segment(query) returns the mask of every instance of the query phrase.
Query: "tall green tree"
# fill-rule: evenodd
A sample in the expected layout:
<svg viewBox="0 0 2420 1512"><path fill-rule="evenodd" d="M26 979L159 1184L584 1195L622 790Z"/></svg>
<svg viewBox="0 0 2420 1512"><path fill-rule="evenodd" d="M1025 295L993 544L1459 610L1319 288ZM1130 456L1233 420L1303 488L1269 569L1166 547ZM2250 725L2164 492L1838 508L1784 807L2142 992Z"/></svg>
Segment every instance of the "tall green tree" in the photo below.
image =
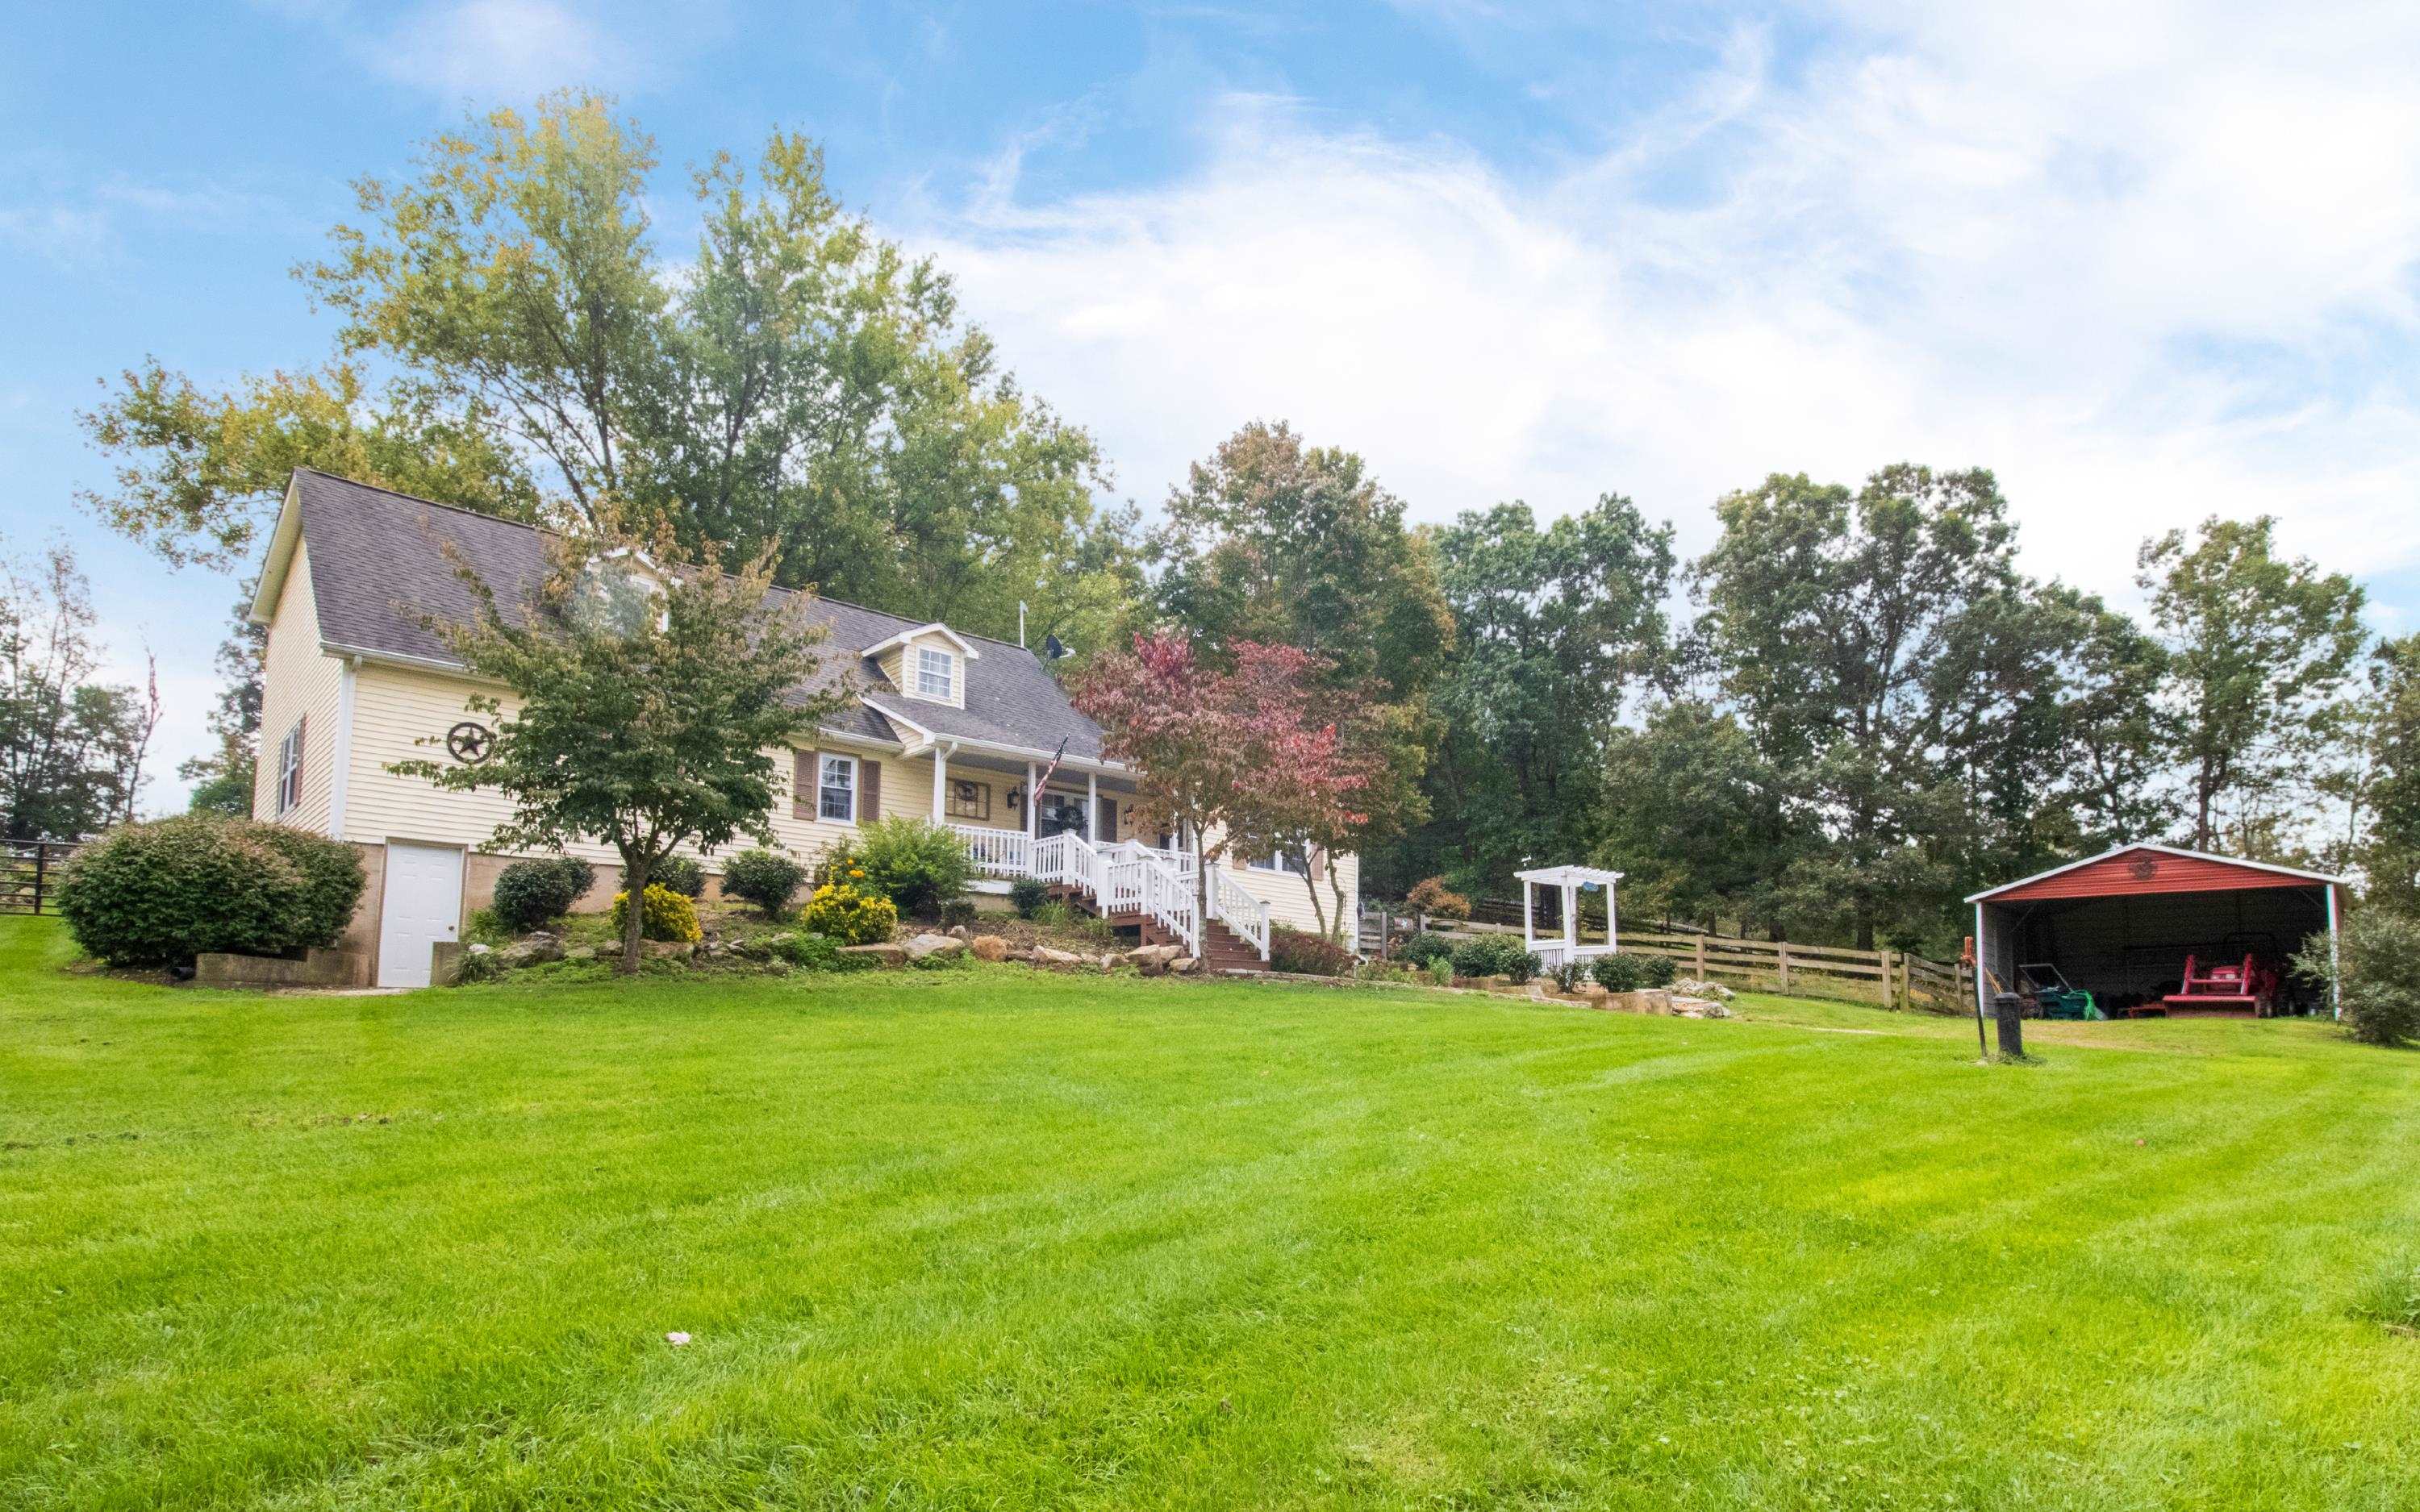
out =
<svg viewBox="0 0 2420 1512"><path fill-rule="evenodd" d="M70 548L62 543L52 547L35 563L0 562L0 838L73 840L134 817L148 746L161 716L155 672L146 687L100 681L101 653L87 583Z"/></svg>
<svg viewBox="0 0 2420 1512"><path fill-rule="evenodd" d="M837 689L801 699L794 691L812 680L824 630L805 618L801 600L773 601L771 552L767 549L735 574L725 574L714 550L688 554L663 522L646 536L628 532L608 515L599 532L558 540L535 604L504 600L466 565L459 569L474 598L471 620L428 622L473 676L509 689L511 707L501 694L473 694L466 706L496 720L491 751L475 765L415 758L390 768L453 791L496 790L513 805L490 841L499 851L547 850L592 840L616 849L632 905L627 909L622 963L634 970L640 960L644 910L635 904L661 863L683 844L712 849L743 835L773 844L768 816L787 777L780 753L809 738L820 719L846 701Z"/></svg>
<svg viewBox="0 0 2420 1512"><path fill-rule="evenodd" d="M1454 640L1454 623L1440 588L1433 544L1404 523L1404 504L1370 475L1361 457L1346 450L1310 446L1287 425L1254 422L1239 429L1171 490L1150 549L1159 567L1153 606L1164 619L1187 628L1206 659L1223 663L1229 647L1247 642L1295 647L1320 659L1319 684L1354 697L1360 733L1387 742L1358 802L1390 831L1419 824L1427 814L1419 781L1435 734L1430 698Z"/></svg>
<svg viewBox="0 0 2420 1512"><path fill-rule="evenodd" d="M689 550L712 543L747 560L772 548L777 579L994 634L1013 634L1020 597L1055 624L1063 598L1082 607L1134 585L1132 515L1095 511L1098 455L1090 437L1021 391L983 332L961 325L949 278L874 234L830 196L814 144L777 132L750 166L720 155L690 177L701 235L678 261L660 251L649 208L659 165L652 141L594 94L548 96L534 112L498 111L427 143L410 175L357 184L358 217L333 229L328 255L297 270L317 302L338 316L335 357L319 371L258 377L214 395L153 363L133 370L85 421L90 437L119 464L113 486L87 500L104 519L171 556L223 561L245 555L292 467L303 463L475 508L594 530L610 509L667 523Z"/></svg>
<svg viewBox="0 0 2420 1512"><path fill-rule="evenodd" d="M2379 644L2372 653L2357 726L2363 781L2353 797L2359 806L2360 838L2352 856L2366 876L2369 900L2420 918L2420 632Z"/></svg>
<svg viewBox="0 0 2420 1512"><path fill-rule="evenodd" d="M2147 541L2138 554L2138 584L2149 594L2154 621L2164 638L2170 669L2164 711L2173 720L2194 848L2229 847L2249 854L2273 853L2291 841L2293 813L2325 766L2344 713L2339 701L2366 639L2361 621L2365 594L2348 576L2322 572L2307 559L2284 559L2275 550L2273 517L2264 516L2247 522L2209 518L2192 539L2179 530Z"/></svg>
<svg viewBox="0 0 2420 1512"><path fill-rule="evenodd" d="M1945 472L1902 463L1876 471L1858 491L1780 473L1719 501L1720 537L1691 575L1702 608L1695 634L1725 699L1755 737L1760 754L1778 774L1794 810L1824 842L1793 859L1776 891L1797 913L1837 912L1864 949L1885 928L1903 933L1935 920L1957 875L1937 837L1964 824L1968 795L1942 748L1950 716L1993 644L1992 625L2020 589L2006 503L1988 470Z"/></svg>
<svg viewBox="0 0 2420 1512"><path fill-rule="evenodd" d="M1456 632L1434 697L1443 733L1425 781L1433 818L1411 841L1398 869L1406 879L1444 872L1465 889L1507 890L1519 866L1587 856L1599 839L1608 746L1631 692L1664 673L1669 627L1664 606L1674 566L1670 526L1651 526L1628 499L1608 493L1589 508L1540 526L1528 503L1514 501L1464 514L1432 537Z"/></svg>
<svg viewBox="0 0 2420 1512"><path fill-rule="evenodd" d="M1808 837L1793 829L1777 775L1758 750L1754 739L1734 717L1700 701L1679 699L1653 707L1639 726L1616 729L1606 744L1600 838L1592 856L1597 863L1624 872L1622 911L1631 918L1689 918L1712 929L1724 920L1779 927L1776 885Z"/></svg>

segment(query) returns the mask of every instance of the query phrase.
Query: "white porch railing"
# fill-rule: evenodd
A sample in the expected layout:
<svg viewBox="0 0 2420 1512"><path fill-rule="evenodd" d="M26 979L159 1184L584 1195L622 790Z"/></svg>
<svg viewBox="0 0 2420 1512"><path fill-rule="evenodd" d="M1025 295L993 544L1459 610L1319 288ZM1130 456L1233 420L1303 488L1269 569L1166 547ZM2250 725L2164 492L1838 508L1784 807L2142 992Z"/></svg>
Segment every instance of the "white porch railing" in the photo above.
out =
<svg viewBox="0 0 2420 1512"><path fill-rule="evenodd" d="M987 876L1023 876L1032 873L1032 841L1022 831L962 825L948 825L963 841L977 870Z"/></svg>
<svg viewBox="0 0 2420 1512"><path fill-rule="evenodd" d="M948 825L964 841L978 872L992 877L1030 876L1074 889L1094 900L1103 916L1147 913L1198 956L1202 946L1201 906L1197 892L1199 858L1189 852L1146 846L1131 841L1097 847L1072 830L1033 841L1022 832L973 825ZM1218 872L1211 875L1211 914L1266 960L1269 953L1268 906Z"/></svg>
<svg viewBox="0 0 2420 1512"><path fill-rule="evenodd" d="M1588 963L1603 955L1615 952L1615 946L1604 942L1572 945L1559 938L1543 938L1528 941L1528 949L1539 957L1543 969L1550 971L1567 960Z"/></svg>
<svg viewBox="0 0 2420 1512"><path fill-rule="evenodd" d="M1233 881L1223 870L1214 870L1210 874L1210 902L1213 918L1224 923L1231 933L1253 946L1264 962L1270 958L1270 918L1268 905Z"/></svg>

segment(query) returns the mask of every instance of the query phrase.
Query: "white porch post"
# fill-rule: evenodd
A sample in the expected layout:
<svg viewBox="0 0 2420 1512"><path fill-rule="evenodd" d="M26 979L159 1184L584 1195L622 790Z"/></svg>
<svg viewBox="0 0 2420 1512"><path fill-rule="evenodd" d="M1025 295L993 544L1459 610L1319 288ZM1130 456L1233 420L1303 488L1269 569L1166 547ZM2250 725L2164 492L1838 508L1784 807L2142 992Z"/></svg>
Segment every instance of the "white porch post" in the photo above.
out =
<svg viewBox="0 0 2420 1512"><path fill-rule="evenodd" d="M1523 892L1522 903L1523 906L1524 934L1525 950L1534 949L1533 899L1534 884L1525 877L1521 882Z"/></svg>
<svg viewBox="0 0 2420 1512"><path fill-rule="evenodd" d="M1101 843L1102 840L1098 833L1098 808L1097 773L1087 772L1087 803L1083 834L1087 841L1096 844Z"/></svg>
<svg viewBox="0 0 2420 1512"><path fill-rule="evenodd" d="M932 786L932 821L937 826L945 823L945 758L942 748L937 742L933 748L934 773Z"/></svg>
<svg viewBox="0 0 2420 1512"><path fill-rule="evenodd" d="M1575 959L1578 946L1577 915L1578 887L1576 884L1567 881L1562 886L1563 927L1567 959Z"/></svg>
<svg viewBox="0 0 2420 1512"><path fill-rule="evenodd" d="M1038 835L1038 811L1041 796L1037 787L1038 773L1035 764L1030 761L1027 764L1026 800L1026 835L1030 841Z"/></svg>

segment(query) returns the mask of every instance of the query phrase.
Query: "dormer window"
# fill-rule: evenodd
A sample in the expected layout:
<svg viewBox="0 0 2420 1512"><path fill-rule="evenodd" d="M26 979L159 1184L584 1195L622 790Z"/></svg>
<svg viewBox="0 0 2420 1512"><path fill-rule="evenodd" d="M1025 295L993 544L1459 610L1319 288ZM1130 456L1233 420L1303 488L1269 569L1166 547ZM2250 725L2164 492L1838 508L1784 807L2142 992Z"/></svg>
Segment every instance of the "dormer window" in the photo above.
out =
<svg viewBox="0 0 2420 1512"><path fill-rule="evenodd" d="M951 651L929 646L916 647L915 693L921 698L945 702L955 702L956 657Z"/></svg>

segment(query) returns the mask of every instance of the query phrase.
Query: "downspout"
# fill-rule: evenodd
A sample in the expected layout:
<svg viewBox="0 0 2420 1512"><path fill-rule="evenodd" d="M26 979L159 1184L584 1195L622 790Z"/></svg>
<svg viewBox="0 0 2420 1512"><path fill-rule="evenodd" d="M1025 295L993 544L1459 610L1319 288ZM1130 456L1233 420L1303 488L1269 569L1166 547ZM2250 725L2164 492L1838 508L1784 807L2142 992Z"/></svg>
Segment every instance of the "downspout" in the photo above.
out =
<svg viewBox="0 0 2420 1512"><path fill-rule="evenodd" d="M1990 1054L1985 1035L1985 1004L1988 952L1988 943L1985 932L1985 904L1978 901L1975 906L1975 1006L1979 1055L1988 1061Z"/></svg>

